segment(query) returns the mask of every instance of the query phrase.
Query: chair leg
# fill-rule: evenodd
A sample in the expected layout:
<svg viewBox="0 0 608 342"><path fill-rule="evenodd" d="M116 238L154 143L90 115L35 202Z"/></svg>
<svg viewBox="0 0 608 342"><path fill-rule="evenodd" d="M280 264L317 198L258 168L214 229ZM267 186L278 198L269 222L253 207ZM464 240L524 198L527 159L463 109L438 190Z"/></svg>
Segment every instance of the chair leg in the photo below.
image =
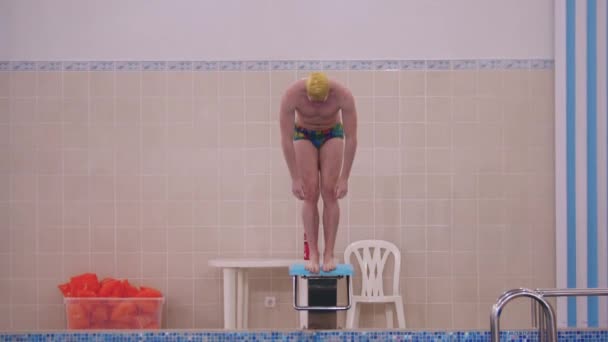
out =
<svg viewBox="0 0 608 342"><path fill-rule="evenodd" d="M398 327L401 329L405 329L406 327L404 308L403 302L401 297L399 297L395 302L397 318L398 322Z"/></svg>
<svg viewBox="0 0 608 342"><path fill-rule="evenodd" d="M361 305L357 305L356 309L355 310L355 315L354 328L359 328L360 318L361 309Z"/></svg>
<svg viewBox="0 0 608 342"><path fill-rule="evenodd" d="M393 307L392 303L388 303L384 304L384 314L386 317L386 327L390 329L394 328L393 327Z"/></svg>
<svg viewBox="0 0 608 342"><path fill-rule="evenodd" d="M392 327L393 329L393 314L392 303L387 303L383 306L385 306L385 312L387 328L391 329Z"/></svg>
<svg viewBox="0 0 608 342"><path fill-rule="evenodd" d="M353 329L356 316L356 312L358 308L357 305L356 301L353 300L351 303L351 308L347 310L346 315L346 328L349 329Z"/></svg>

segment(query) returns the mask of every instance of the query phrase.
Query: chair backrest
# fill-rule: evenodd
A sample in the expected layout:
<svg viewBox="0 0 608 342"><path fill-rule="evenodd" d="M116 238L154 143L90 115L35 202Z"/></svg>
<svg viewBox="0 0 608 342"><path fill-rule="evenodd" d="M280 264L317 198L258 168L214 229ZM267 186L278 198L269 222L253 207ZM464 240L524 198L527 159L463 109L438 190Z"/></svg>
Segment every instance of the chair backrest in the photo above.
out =
<svg viewBox="0 0 608 342"><path fill-rule="evenodd" d="M383 276L385 267L391 253L394 257L393 274L393 280L392 295L399 295L400 260L401 262L400 251L396 246L390 242L381 240L362 240L351 243L345 250L344 255L345 263L350 263L351 257L354 253L361 271L362 283L361 296L368 297L380 297L385 296L383 286Z"/></svg>

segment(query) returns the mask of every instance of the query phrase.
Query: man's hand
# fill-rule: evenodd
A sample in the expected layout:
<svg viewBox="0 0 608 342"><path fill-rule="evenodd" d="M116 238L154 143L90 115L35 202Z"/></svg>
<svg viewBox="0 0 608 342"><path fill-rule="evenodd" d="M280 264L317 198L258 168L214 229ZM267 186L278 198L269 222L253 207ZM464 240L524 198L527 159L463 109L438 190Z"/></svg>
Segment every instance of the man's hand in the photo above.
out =
<svg viewBox="0 0 608 342"><path fill-rule="evenodd" d="M348 181L344 178L340 177L337 182L335 192L337 200L338 199L342 199L347 194L348 190Z"/></svg>
<svg viewBox="0 0 608 342"><path fill-rule="evenodd" d="M295 197L301 200L304 200L305 198L304 186L302 180L299 178L297 178L292 181L292 192Z"/></svg>

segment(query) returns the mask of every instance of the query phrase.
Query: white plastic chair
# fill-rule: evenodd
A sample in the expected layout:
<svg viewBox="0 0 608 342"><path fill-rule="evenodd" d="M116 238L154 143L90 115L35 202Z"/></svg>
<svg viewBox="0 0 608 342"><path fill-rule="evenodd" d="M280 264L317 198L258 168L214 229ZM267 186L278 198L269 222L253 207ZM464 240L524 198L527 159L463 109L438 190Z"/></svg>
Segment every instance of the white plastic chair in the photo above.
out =
<svg viewBox="0 0 608 342"><path fill-rule="evenodd" d="M385 312L388 329L393 327L393 303L397 313L398 327L402 329L406 328L403 301L399 292L400 264L401 258L399 249L393 244L387 241L377 240L362 240L351 243L346 249L344 253L345 263L351 263L357 270L357 264L350 261L352 255L354 254L359 265L362 280L361 287L361 294L356 296L353 292L351 307L347 312L346 319L346 329L352 329L358 326L360 311L360 307L362 303L385 303ZM390 255L394 256L394 264L392 272L393 280L392 288L389 295L384 293L383 278L385 267ZM352 281L358 281L356 278Z"/></svg>

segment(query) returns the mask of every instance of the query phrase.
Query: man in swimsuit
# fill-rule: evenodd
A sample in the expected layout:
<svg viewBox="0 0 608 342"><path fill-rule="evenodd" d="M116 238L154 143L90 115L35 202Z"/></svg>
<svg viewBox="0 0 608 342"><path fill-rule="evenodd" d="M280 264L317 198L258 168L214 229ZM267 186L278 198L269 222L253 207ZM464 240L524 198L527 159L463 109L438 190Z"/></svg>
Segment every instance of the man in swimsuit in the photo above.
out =
<svg viewBox="0 0 608 342"><path fill-rule="evenodd" d="M338 201L347 194L349 178L357 145L357 116L354 99L350 91L336 81L330 80L324 73L312 72L307 79L298 80L288 88L282 98L280 108L280 123L282 148L292 181L292 192L295 197L303 201L302 216L305 233L309 241L310 259L304 267L309 271L317 274L320 269L326 272L336 269L336 261L334 257L334 249L340 213ZM318 243L319 214L317 205L320 195L323 199L323 225L325 248L323 254L323 263L320 267Z"/></svg>

